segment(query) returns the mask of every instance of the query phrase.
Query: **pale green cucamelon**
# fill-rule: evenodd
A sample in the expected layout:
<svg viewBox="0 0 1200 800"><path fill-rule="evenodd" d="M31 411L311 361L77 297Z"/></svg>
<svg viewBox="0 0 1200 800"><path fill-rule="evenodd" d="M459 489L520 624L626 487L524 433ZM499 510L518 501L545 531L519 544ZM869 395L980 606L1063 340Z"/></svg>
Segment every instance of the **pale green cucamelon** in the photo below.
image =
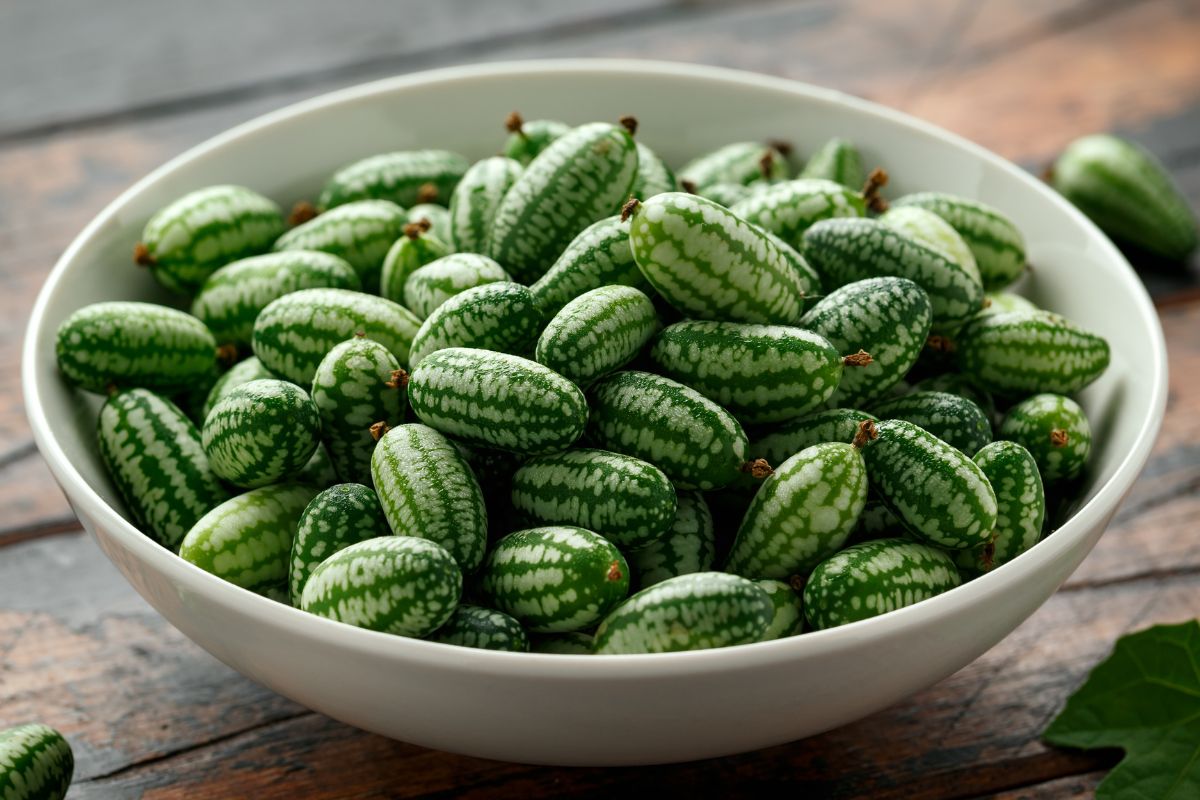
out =
<svg viewBox="0 0 1200 800"><path fill-rule="evenodd" d="M962 238L973 254L985 288L989 290L998 290L1012 283L1026 268L1026 254L1024 237L1011 219L997 209L982 203L942 192L922 192L904 196L893 202L893 208L914 207L924 208L936 214L952 226Z"/></svg>

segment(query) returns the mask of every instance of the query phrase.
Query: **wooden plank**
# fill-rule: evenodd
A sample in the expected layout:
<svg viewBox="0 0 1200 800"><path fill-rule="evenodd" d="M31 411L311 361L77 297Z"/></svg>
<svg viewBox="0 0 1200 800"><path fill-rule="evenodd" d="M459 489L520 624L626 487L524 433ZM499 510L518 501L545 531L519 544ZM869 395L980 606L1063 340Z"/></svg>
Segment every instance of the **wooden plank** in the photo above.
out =
<svg viewBox="0 0 1200 800"><path fill-rule="evenodd" d="M1096 788L1106 775L1105 771L1069 777L999 793L991 796L986 800L1093 800Z"/></svg>

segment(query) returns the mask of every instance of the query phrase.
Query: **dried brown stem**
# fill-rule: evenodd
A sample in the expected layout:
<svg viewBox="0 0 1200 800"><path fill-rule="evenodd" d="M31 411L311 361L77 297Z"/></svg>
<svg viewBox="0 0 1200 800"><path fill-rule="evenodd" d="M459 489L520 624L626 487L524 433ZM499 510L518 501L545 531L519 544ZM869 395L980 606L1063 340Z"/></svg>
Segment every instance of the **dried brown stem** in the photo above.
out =
<svg viewBox="0 0 1200 800"><path fill-rule="evenodd" d="M288 217L287 222L290 227L296 227L305 223L318 216L319 212L315 205L307 201L299 201L293 207Z"/></svg>
<svg viewBox="0 0 1200 800"><path fill-rule="evenodd" d="M629 199L622 208L620 217L622 222L626 221L637 210L640 205L640 200L634 197Z"/></svg>
<svg viewBox="0 0 1200 800"><path fill-rule="evenodd" d="M861 349L856 353L845 356L842 360L844 365L850 367L864 367L873 363L873 359L871 355L864 350Z"/></svg>
<svg viewBox="0 0 1200 800"><path fill-rule="evenodd" d="M868 419L861 422L852 443L855 448L861 449L866 445L868 441L878 438L878 430L873 420Z"/></svg>
<svg viewBox="0 0 1200 800"><path fill-rule="evenodd" d="M435 183L428 182L423 184L418 188L417 195L417 201L422 204L429 203L433 203L437 201L439 197L439 189Z"/></svg>
<svg viewBox="0 0 1200 800"><path fill-rule="evenodd" d="M155 259L151 254L148 247L142 241L135 244L133 255L133 259L135 263L141 266L152 266L157 263Z"/></svg>
<svg viewBox="0 0 1200 800"><path fill-rule="evenodd" d="M878 213L882 213L888 209L888 203L879 193L881 189L887 185L889 178L888 174L884 169L877 167L869 174L862 191L862 196L868 208Z"/></svg>
<svg viewBox="0 0 1200 800"><path fill-rule="evenodd" d="M638 127L638 121L633 115L626 115L619 118L618 123L626 129L631 136L636 134Z"/></svg>
<svg viewBox="0 0 1200 800"><path fill-rule="evenodd" d="M1070 438L1068 430L1063 429L1055 429L1050 432L1049 438L1052 447L1059 448L1066 447L1069 443Z"/></svg>
<svg viewBox="0 0 1200 800"><path fill-rule="evenodd" d="M739 468L741 472L745 473L758 480L765 479L774 473L774 469L770 465L765 459L760 458L742 463Z"/></svg>
<svg viewBox="0 0 1200 800"><path fill-rule="evenodd" d="M505 118L505 129L511 133L516 133L526 138L523 128L523 117L515 110Z"/></svg>
<svg viewBox="0 0 1200 800"><path fill-rule="evenodd" d="M390 379L384 383L388 388L401 389L407 386L409 379L408 373L402 369L392 370Z"/></svg>
<svg viewBox="0 0 1200 800"><path fill-rule="evenodd" d="M378 421L370 426L369 430L372 437L375 441L379 441L392 428L384 421Z"/></svg>

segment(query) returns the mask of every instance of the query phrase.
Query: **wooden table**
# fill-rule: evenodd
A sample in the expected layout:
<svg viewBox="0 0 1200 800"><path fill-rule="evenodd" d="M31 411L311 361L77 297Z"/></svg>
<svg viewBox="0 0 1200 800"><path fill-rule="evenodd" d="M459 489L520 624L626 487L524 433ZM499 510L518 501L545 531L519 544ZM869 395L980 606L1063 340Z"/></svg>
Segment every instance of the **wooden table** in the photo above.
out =
<svg viewBox="0 0 1200 800"><path fill-rule="evenodd" d="M295 100L359 81L450 63L536 56L638 56L737 66L831 86L886 103L949 128L1035 170L1077 134L1108 129L1131 135L1155 149L1200 207L1200 5L1194 0L891 0L720 3L692 0L340 2L309 0L253 4L224 0L186 6L149 0L62 0L0 6L0 366L0 726L30 719L50 723L68 734L78 758L73 798L233 798L601 796L651 785L694 795L760 794L779 789L804 798L1068 798L1088 796L1118 753L1068 753L1041 745L1038 733L1120 633L1200 616L1200 543L1193 526L1200 504L1200 259L1186 268L1139 265L1159 305L1172 361L1171 397L1163 434L1143 476L1095 551L1056 596L1005 641L963 671L885 712L819 737L742 756L687 765L636 769L546 769L446 755L359 732L281 698L230 671L172 629L129 588L80 528L33 446L24 416L17 367L27 311L50 266L81 227L121 190L167 158L233 124Z"/></svg>

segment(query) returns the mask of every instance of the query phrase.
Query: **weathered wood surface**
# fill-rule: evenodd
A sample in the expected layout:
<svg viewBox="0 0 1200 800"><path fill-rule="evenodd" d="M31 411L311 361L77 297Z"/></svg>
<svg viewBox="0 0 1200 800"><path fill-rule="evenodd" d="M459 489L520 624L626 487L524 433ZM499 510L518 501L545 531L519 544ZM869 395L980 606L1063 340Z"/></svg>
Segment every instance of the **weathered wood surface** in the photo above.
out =
<svg viewBox="0 0 1200 800"><path fill-rule="evenodd" d="M1191 533L1200 508L1200 259L1185 269L1138 263L1160 305L1173 369L1169 416L1150 464L1100 544L1065 588L1000 646L943 683L859 724L791 745L701 764L633 770L561 770L502 764L446 755L367 735L314 714L236 675L183 638L143 604L82 532L31 444L18 384L19 345L29 306L49 266L79 229L117 193L160 162L238 121L304 97L374 77L457 62L515 57L610 55L675 59L747 68L832 86L916 113L1035 169L1076 134L1112 128L1145 141L1168 163L1195 205L1200 205L1200 8L1191 0L1015 0L1011 2L820 0L726 4L677 0L468 3L319 3L207 4L189 7L125 0L93 15L81 0L0 6L0 125L0 492L0 725L38 718L67 732L79 758L73 797L195 797L606 796L647 782L703 796L792 791L806 797L1062 799L1089 796L1116 755L1067 753L1040 745L1037 733L1120 633L1200 615L1200 546ZM86 16L90 24L68 27L64 20Z"/></svg>

